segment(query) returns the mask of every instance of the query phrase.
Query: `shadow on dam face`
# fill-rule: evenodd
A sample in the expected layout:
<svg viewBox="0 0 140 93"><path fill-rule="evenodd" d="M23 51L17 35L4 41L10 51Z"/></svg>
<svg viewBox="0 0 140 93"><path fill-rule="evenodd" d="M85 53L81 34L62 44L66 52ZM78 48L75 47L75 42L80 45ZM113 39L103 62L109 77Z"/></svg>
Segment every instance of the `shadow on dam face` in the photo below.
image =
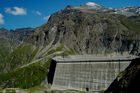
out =
<svg viewBox="0 0 140 93"><path fill-rule="evenodd" d="M56 61L52 60L49 71L48 76L48 83L51 84L53 83L53 80L55 71L56 65Z"/></svg>
<svg viewBox="0 0 140 93"><path fill-rule="evenodd" d="M120 72L121 71L122 71L128 66L132 59L136 58L134 57L118 56L116 57L104 57L106 56L100 57L95 57L91 55L86 55L88 56L84 57L81 55L77 56L73 56L68 58L64 58L60 57L54 58L50 66L50 69L48 75L48 83L52 84L51 89L65 90L66 89L72 89L88 91L95 91L104 90L107 88Z"/></svg>

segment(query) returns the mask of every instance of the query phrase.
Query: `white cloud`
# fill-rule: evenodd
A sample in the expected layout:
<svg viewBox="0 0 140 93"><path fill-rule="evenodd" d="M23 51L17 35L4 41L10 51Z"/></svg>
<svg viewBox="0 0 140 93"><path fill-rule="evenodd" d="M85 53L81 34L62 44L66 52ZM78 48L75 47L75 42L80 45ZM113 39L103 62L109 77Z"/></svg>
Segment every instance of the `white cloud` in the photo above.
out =
<svg viewBox="0 0 140 93"><path fill-rule="evenodd" d="M19 7L13 7L11 8L7 8L6 7L5 12L13 15L26 15L27 13L26 9Z"/></svg>
<svg viewBox="0 0 140 93"><path fill-rule="evenodd" d="M89 2L85 4L88 6L96 6L97 4L93 2Z"/></svg>
<svg viewBox="0 0 140 93"><path fill-rule="evenodd" d="M40 16L43 14L39 11L35 11L36 14Z"/></svg>
<svg viewBox="0 0 140 93"><path fill-rule="evenodd" d="M0 25L3 24L4 24L4 18L3 20L4 16L0 13Z"/></svg>
<svg viewBox="0 0 140 93"><path fill-rule="evenodd" d="M47 21L50 17L52 15L47 15L49 16L45 16L43 19Z"/></svg>

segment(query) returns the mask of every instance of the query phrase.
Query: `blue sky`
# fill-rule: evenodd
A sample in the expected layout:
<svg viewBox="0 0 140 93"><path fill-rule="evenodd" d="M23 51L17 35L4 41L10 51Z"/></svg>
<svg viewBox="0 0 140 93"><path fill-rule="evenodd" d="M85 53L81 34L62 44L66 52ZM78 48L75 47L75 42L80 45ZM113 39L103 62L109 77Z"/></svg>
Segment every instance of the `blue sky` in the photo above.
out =
<svg viewBox="0 0 140 93"><path fill-rule="evenodd" d="M113 7L115 8L129 6L140 6L140 0L0 0L0 28L3 27L8 29L12 29L24 27L37 27L47 22L47 20L51 14L57 11L62 9L68 5L78 6L84 4L88 2L94 2L98 4L100 4L106 7Z"/></svg>

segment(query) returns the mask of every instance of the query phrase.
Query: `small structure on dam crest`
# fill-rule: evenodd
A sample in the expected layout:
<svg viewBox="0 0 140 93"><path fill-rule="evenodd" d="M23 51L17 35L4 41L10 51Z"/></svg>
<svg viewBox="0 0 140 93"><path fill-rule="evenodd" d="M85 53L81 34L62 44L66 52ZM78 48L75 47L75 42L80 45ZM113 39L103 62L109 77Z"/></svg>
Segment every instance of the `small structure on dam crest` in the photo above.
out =
<svg viewBox="0 0 140 93"><path fill-rule="evenodd" d="M58 89L62 90L69 89L83 90L86 91L86 90L93 91L106 90L104 89L108 88L111 83L121 71L122 71L130 64L131 60L137 58L133 56L102 56L84 55L76 55L78 56L73 56L62 58L64 57L55 57L52 62L50 68L48 76L48 82L53 85L50 87L53 89Z"/></svg>

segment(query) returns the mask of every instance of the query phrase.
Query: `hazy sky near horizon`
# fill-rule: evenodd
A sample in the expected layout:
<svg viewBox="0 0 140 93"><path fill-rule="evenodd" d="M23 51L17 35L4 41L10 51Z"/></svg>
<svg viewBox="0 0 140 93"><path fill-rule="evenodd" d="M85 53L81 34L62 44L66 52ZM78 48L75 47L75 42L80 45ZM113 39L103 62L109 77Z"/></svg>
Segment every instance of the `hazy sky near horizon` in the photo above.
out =
<svg viewBox="0 0 140 93"><path fill-rule="evenodd" d="M111 7L116 8L130 6L140 6L140 0L0 0L0 28L3 27L8 29L12 29L26 27L36 27L41 25L47 22L47 20L51 14L57 11L62 9L68 5L77 6L84 4L88 2L94 2L98 4L102 5L106 7Z"/></svg>

